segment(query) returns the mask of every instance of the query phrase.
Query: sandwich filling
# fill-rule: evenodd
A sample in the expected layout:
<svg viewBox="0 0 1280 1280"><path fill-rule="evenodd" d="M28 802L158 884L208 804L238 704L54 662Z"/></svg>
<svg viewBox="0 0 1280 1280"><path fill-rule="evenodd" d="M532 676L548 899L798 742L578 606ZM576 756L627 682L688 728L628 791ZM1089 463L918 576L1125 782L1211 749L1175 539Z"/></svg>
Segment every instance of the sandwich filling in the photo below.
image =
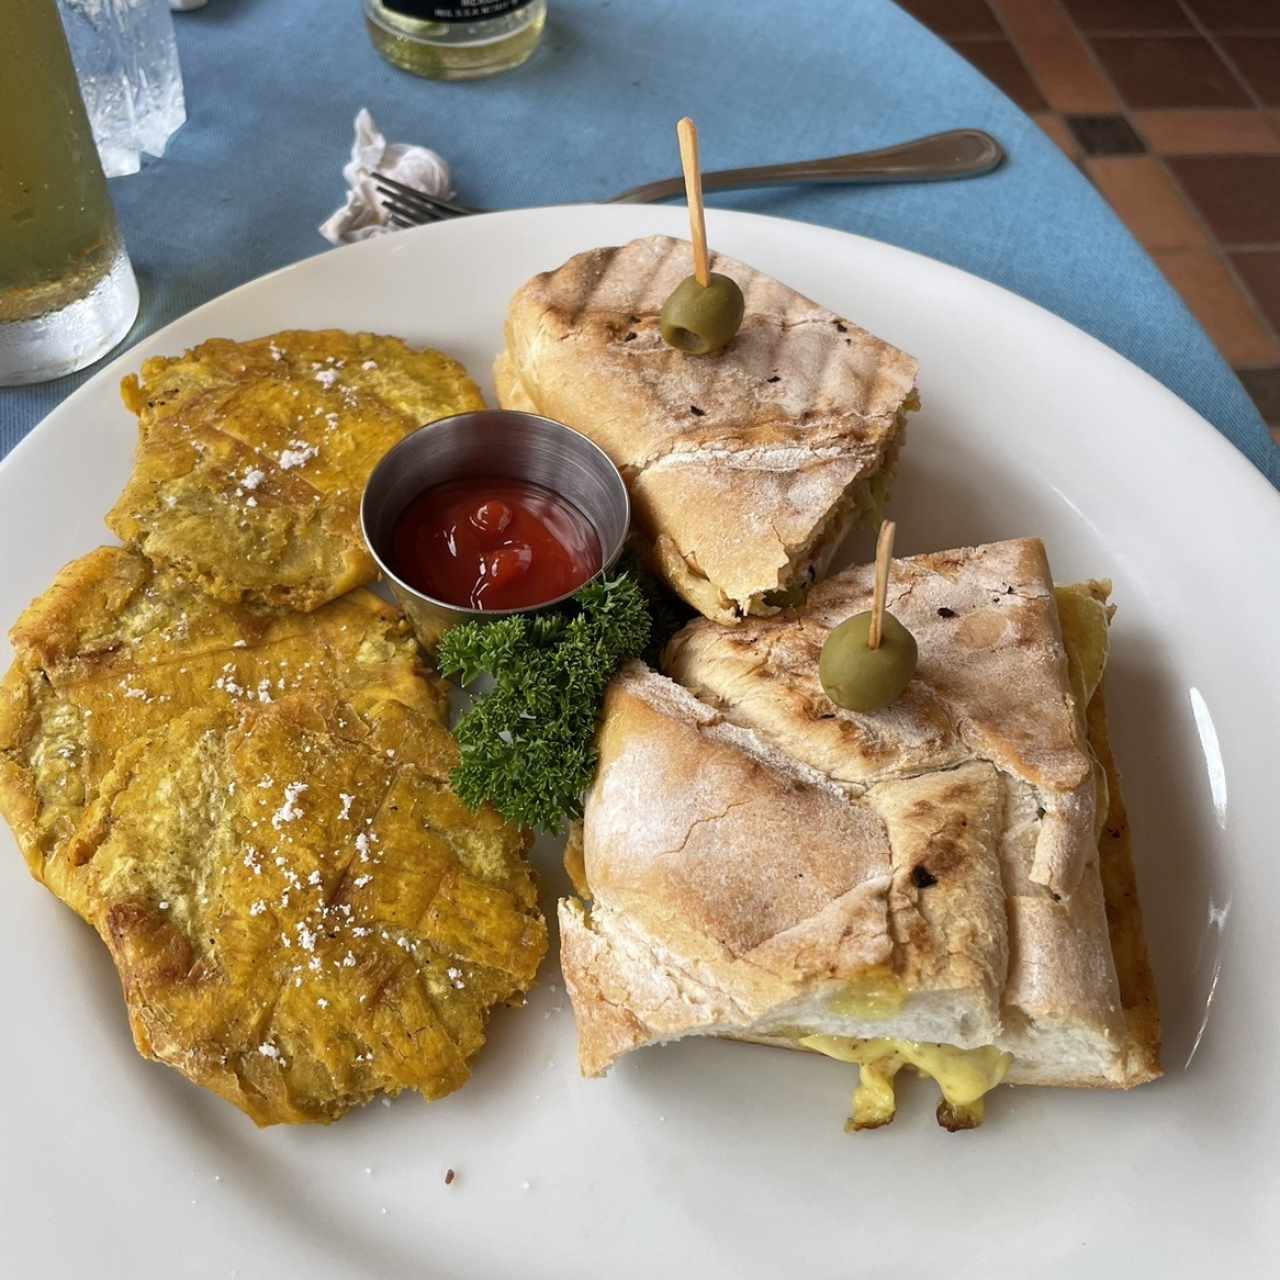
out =
<svg viewBox="0 0 1280 1280"><path fill-rule="evenodd" d="M824 576L840 544L857 527L878 527L890 494L908 412L919 406L914 392L908 405L897 414L898 435L878 472L851 482L827 512L798 542L790 545L779 535L775 585L752 590L744 597L737 599L702 570L695 550L681 550L666 534L658 533L653 540L652 559L657 568L702 615L725 622L748 617L768 617L803 603L810 587Z"/></svg>
<svg viewBox="0 0 1280 1280"><path fill-rule="evenodd" d="M938 1122L950 1130L976 1127L983 1121L985 1094L1005 1080L1013 1060L1011 1054L993 1046L964 1050L947 1045L931 1045L891 1038L862 1040L821 1035L803 1036L797 1042L799 1046L860 1067L860 1083L854 1094L852 1112L846 1127L851 1130L880 1127L890 1122L896 1113L895 1076L907 1064L936 1082L943 1096L938 1109Z"/></svg>

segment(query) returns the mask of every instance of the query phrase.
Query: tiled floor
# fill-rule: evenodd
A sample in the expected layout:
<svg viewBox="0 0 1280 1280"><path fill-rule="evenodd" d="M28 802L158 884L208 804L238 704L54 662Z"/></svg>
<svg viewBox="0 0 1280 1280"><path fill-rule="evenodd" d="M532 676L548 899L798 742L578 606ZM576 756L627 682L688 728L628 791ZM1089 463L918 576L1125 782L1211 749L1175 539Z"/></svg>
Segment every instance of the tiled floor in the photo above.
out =
<svg viewBox="0 0 1280 1280"><path fill-rule="evenodd" d="M898 0L901 5L951 44L1029 113L1093 181L1148 250L1239 374L1280 442L1280 0Z"/></svg>

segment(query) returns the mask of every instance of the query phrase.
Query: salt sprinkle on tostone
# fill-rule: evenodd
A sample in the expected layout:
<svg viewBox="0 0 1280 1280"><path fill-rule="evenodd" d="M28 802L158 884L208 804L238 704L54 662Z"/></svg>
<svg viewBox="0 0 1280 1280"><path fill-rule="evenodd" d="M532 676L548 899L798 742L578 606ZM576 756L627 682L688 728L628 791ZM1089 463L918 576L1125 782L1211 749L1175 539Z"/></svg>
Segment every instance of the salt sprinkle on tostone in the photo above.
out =
<svg viewBox="0 0 1280 1280"><path fill-rule="evenodd" d="M283 823L294 821L303 814L303 810L296 806L297 797L309 789L307 784L300 782L294 782L286 785L284 802L272 817L271 822L274 829L279 830Z"/></svg>
<svg viewBox="0 0 1280 1280"><path fill-rule="evenodd" d="M281 469L288 470L303 466L318 454L319 448L302 440L295 440L290 442L292 447L281 452L278 462Z"/></svg>

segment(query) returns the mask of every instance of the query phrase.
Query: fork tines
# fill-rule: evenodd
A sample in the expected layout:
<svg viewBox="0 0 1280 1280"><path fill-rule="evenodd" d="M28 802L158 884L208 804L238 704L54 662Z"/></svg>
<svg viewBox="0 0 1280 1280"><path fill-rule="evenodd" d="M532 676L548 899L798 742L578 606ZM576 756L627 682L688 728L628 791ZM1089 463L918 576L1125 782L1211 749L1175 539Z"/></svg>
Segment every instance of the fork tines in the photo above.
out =
<svg viewBox="0 0 1280 1280"><path fill-rule="evenodd" d="M476 211L441 198L428 195L374 170L371 175L382 198L382 204L390 216L392 222L399 226L413 226L468 215Z"/></svg>

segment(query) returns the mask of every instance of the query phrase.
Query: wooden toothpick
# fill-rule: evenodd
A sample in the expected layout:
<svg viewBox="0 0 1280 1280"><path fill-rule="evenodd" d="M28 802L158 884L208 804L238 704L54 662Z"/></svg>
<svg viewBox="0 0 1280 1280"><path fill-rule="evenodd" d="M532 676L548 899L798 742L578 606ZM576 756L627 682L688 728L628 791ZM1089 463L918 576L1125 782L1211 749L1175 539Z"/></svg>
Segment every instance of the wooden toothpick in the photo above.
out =
<svg viewBox="0 0 1280 1280"><path fill-rule="evenodd" d="M894 538L895 526L892 521L883 520L877 542L875 568L875 579L872 614L868 630L867 645L870 650L878 649L881 643L890 563Z"/></svg>
<svg viewBox="0 0 1280 1280"><path fill-rule="evenodd" d="M693 121L685 116L676 125L688 205L694 261L694 274L699 284L705 288L710 284L709 256L707 248L697 132Z"/></svg>

